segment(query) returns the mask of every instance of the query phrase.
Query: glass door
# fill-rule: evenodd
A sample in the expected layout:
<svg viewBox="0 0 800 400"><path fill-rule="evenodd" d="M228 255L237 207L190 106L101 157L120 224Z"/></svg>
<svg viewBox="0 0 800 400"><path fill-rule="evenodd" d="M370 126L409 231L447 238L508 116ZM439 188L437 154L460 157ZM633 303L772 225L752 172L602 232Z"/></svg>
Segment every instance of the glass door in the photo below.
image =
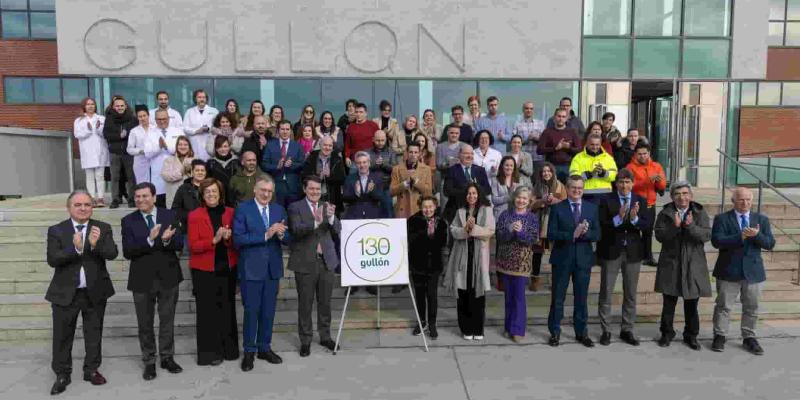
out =
<svg viewBox="0 0 800 400"><path fill-rule="evenodd" d="M624 134L627 130L629 125L630 93L630 82L611 81L607 82L596 82L582 81L581 100L581 116L585 126L594 121L600 121L604 113L611 112L615 114L615 121L614 125ZM584 132L579 135L583 136Z"/></svg>
<svg viewBox="0 0 800 400"><path fill-rule="evenodd" d="M674 144L674 149L677 156L678 166L672 168L679 178L686 180L694 186L701 187L716 187L719 183L720 174L719 167L719 156L716 149L721 147L726 114L726 100L727 84L723 82L682 82L679 86L677 125L678 129L677 138Z"/></svg>

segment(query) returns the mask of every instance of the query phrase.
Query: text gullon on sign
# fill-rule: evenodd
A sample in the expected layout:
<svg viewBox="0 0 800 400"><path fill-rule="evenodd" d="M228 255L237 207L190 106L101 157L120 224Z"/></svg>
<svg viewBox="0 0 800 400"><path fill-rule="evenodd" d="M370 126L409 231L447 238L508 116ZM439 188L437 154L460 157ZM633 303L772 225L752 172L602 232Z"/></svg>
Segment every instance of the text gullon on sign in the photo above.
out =
<svg viewBox="0 0 800 400"><path fill-rule="evenodd" d="M384 237L365 237L357 242L361 247L361 253L362 257L371 257L369 258L362 258L360 264L362 269L369 267L382 267L390 265L390 260L385 256L388 256L391 250L391 245L389 239Z"/></svg>

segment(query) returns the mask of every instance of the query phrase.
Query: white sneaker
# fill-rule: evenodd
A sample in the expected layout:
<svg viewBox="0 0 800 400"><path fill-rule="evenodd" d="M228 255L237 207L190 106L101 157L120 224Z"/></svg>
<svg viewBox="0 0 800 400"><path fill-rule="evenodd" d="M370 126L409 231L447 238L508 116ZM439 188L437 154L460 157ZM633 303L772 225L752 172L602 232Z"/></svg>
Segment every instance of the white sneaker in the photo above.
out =
<svg viewBox="0 0 800 400"><path fill-rule="evenodd" d="M480 340L484 340L484 336L482 335L475 335L474 337L473 335L473 340L480 341Z"/></svg>
<svg viewBox="0 0 800 400"><path fill-rule="evenodd" d="M463 339L468 341L473 340L474 337L470 335L463 335Z"/></svg>

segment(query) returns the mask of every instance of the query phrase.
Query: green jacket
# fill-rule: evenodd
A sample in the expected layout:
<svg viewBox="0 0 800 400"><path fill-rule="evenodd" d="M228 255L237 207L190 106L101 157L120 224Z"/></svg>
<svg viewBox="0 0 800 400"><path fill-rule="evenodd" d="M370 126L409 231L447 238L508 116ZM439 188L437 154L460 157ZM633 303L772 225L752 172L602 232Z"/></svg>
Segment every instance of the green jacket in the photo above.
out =
<svg viewBox="0 0 800 400"><path fill-rule="evenodd" d="M251 176L246 176L244 173L244 169L239 170L230 180L229 184L227 200L227 204L232 207L237 207L241 202L251 200L254 198L254 188L257 176L268 176L268 173L262 171L260 167L257 167L256 173Z"/></svg>

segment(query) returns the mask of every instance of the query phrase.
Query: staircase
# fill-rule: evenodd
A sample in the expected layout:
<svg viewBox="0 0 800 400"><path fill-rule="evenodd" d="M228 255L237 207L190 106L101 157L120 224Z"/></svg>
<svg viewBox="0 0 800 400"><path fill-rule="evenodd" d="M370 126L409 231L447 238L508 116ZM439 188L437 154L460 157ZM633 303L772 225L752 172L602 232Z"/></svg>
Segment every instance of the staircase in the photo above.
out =
<svg viewBox="0 0 800 400"><path fill-rule="evenodd" d="M46 263L45 245L47 228L67 217L63 194L0 202L0 341L16 341L23 340L44 341L50 338L52 325L50 304L43 299L53 271ZM764 204L761 211L769 216L773 224L782 228L783 232L773 228L777 241L776 250L764 253L768 279L763 290L760 310L762 320L800 319L800 287L792 283L798 268L798 245L791 239L800 240L800 210L790 206ZM137 328L132 295L126 289L129 263L122 257L120 227L120 219L132 209L95 209L93 218L111 223L121 256L107 264L117 294L110 299L106 309L104 337L136 337ZM380 327L409 327L416 322L407 290L394 295L384 288L381 298ZM292 272L287 270L281 284L275 322L275 331L295 332L297 318L297 299ZM638 320L642 322L658 322L661 308L661 295L653 291L656 268L643 266L640 276L638 299ZM191 292L190 276L186 257L181 262L185 279L181 284L176 319L176 335L194 336L195 332L195 304ZM377 327L376 298L362 291L351 297L345 329L368 329ZM529 324L545 325L550 302L549 283L550 267L545 256L542 273L545 284L541 292L527 294ZM443 293L440 295L438 325L444 327L457 325L455 298ZM503 293L493 292L487 296L487 325L503 325ZM589 301L590 322L597 322L597 295L600 284L600 267L595 267L592 272ZM333 291L334 328L338 327L346 291L338 286ZM700 303L701 319L711 321L714 297L702 299ZM622 291L620 278L613 299L615 319L619 317ZM706 249L710 270L718 253L708 243ZM565 315L570 317L572 300L568 295ZM707 204L706 209L713 216L720 207ZM237 298L237 309L241 325L241 304ZM660 244L655 242L654 251L659 252ZM733 319L740 316L736 310ZM78 329L77 337L83 333Z"/></svg>

